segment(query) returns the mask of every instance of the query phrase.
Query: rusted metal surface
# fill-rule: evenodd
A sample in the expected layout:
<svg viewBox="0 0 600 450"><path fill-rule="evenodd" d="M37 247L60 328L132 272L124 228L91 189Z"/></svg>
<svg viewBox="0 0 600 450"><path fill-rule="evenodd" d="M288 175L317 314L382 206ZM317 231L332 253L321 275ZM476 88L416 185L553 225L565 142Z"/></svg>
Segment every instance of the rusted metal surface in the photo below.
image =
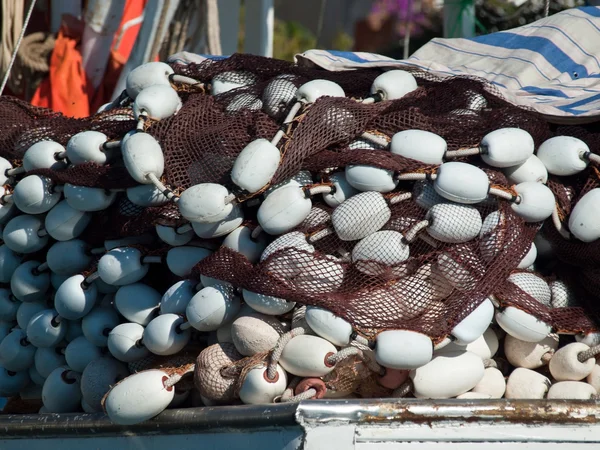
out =
<svg viewBox="0 0 600 450"><path fill-rule="evenodd" d="M0 417L0 435L1 439L54 437L59 436L68 437L126 435L155 435L201 433L206 431L217 432L233 432L256 431L263 429L282 429L286 427L298 427L294 415L297 405L291 404L253 406L252 405L194 408L165 411L157 417L143 423L131 426L121 426L113 424L104 414L81 414L77 413L65 414L6 415Z"/></svg>
<svg viewBox="0 0 600 450"><path fill-rule="evenodd" d="M277 435L290 441L291 448L297 448L303 434L306 448L319 450L326 444L411 441L448 442L452 441L481 442L492 440L503 442L511 436L527 441L562 442L566 440L588 442L596 435L600 446L600 403L596 401L498 400L467 401L463 400L371 399L367 400L327 400L307 401L299 404L251 405L198 408L166 411L156 418L138 425L125 427L113 424L102 414L57 414L0 416L0 443L6 447L11 440L24 445L37 439L52 442L65 438L69 441L95 436L94 442L108 442L105 438L143 437L156 439L168 436L178 439L195 435L210 436L219 434L260 437L267 440Z"/></svg>
<svg viewBox="0 0 600 450"><path fill-rule="evenodd" d="M588 401L570 400L461 400L375 399L356 401L333 400L306 402L301 403L296 414L297 420L301 423L326 423L337 422L361 424L386 424L390 426L400 423L432 424L439 422L487 423L492 422L516 423L520 424L573 425L600 424L600 402L593 400Z"/></svg>

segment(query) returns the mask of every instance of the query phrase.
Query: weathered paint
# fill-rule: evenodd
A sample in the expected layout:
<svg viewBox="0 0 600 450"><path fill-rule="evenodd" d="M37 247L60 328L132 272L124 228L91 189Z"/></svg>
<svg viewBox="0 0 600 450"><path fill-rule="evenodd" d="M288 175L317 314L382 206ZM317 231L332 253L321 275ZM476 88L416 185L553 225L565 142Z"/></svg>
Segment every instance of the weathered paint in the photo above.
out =
<svg viewBox="0 0 600 450"><path fill-rule="evenodd" d="M166 411L156 418L135 426L124 427L112 424L101 414L0 415L0 450L24 449L33 450L52 448L67 450L84 448L105 450L128 449L161 450L165 448L188 449L281 449L285 450L404 449L547 449L556 450L600 448L600 405L597 401L497 400L462 401L458 400L371 399L367 400L324 400L303 402L297 405L289 404L197 408Z"/></svg>

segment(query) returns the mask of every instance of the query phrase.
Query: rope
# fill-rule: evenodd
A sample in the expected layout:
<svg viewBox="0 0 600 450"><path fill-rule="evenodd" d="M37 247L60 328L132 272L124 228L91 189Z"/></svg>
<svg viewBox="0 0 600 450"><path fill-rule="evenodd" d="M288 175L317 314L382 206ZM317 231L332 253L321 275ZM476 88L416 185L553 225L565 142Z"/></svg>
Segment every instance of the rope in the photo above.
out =
<svg viewBox="0 0 600 450"><path fill-rule="evenodd" d="M327 362L328 364L335 365L344 360L352 356L362 356L362 351L355 347L346 347L328 357Z"/></svg>
<svg viewBox="0 0 600 450"><path fill-rule="evenodd" d="M396 176L396 180L401 181L415 181L426 180L428 176L427 174L423 173L407 173L403 174L400 174ZM434 179L436 175L431 175L432 179Z"/></svg>
<svg viewBox="0 0 600 450"><path fill-rule="evenodd" d="M307 241L312 244L313 243L324 238L333 234L334 234L334 231L330 228L327 228L320 230L309 236L308 235Z"/></svg>
<svg viewBox="0 0 600 450"><path fill-rule="evenodd" d="M222 51L220 37L219 14L217 0L206 0L206 10L207 32L207 40L209 53L213 55L221 55Z"/></svg>
<svg viewBox="0 0 600 450"><path fill-rule="evenodd" d="M182 373L176 373L172 375L164 382L164 386L165 388L169 388L173 386L177 383L187 374L194 371L195 370L195 366L196 365L192 364Z"/></svg>
<svg viewBox="0 0 600 450"><path fill-rule="evenodd" d="M18 56L21 64L32 71L39 72L49 72L49 62L48 57L54 48L56 40L53 35L42 32L35 32L24 37L21 47L18 52Z"/></svg>
<svg viewBox="0 0 600 450"><path fill-rule="evenodd" d="M403 384L398 388L393 391L391 395L392 398L401 398L405 397L411 393L412 393L414 386L412 382L412 380L409 380Z"/></svg>
<svg viewBox="0 0 600 450"><path fill-rule="evenodd" d="M374 351L370 348L366 339L360 336L357 336L356 339L351 342L350 345L357 348L361 351L360 357L361 359L371 371L377 373L381 375L385 374L385 369L380 365L376 362L375 355Z"/></svg>
<svg viewBox="0 0 600 450"><path fill-rule="evenodd" d="M561 236L565 239L570 239L570 232L566 230L560 218L557 206L556 204L552 214L552 221L554 226Z"/></svg>
<svg viewBox="0 0 600 450"><path fill-rule="evenodd" d="M13 66L16 59L19 48L22 42L34 8L36 0L31 0L30 5L17 41L14 47L9 64L6 69L0 89L0 97L3 93L5 88ZM3 0L2 7L3 5L3 13L7 8L5 7L11 3L18 6L21 4L15 0ZM11 20L9 16L8 19L4 13L3 14L3 31L5 28L5 24L7 20ZM19 23L18 18L18 11L17 16L12 18Z"/></svg>
<svg viewBox="0 0 600 450"><path fill-rule="evenodd" d="M596 345L596 346L591 347L587 350L580 352L577 357L578 361L582 363L585 362L590 359L596 357L596 355L600 354L600 345Z"/></svg>
<svg viewBox="0 0 600 450"><path fill-rule="evenodd" d="M548 364L552 358L554 354L554 350L549 350L548 352L543 355L542 354L541 360L544 364Z"/></svg>
<svg viewBox="0 0 600 450"><path fill-rule="evenodd" d="M364 139L374 144L384 148L388 146L389 144L388 140L384 138L371 133L365 132L360 136Z"/></svg>
<svg viewBox="0 0 600 450"><path fill-rule="evenodd" d="M300 327L304 327L308 325L307 324L305 320L305 315L307 307L305 306L300 306L300 307L293 311L292 320L292 329Z"/></svg>
<svg viewBox="0 0 600 450"><path fill-rule="evenodd" d="M301 377L295 376L290 382L283 394L278 398L275 399L275 402L287 402L291 397L292 399L295 389L301 381L302 379Z"/></svg>
<svg viewBox="0 0 600 450"><path fill-rule="evenodd" d="M410 199L412 198L412 193L410 192L405 192L395 195L394 195L389 199L389 203L393 205Z"/></svg>
<svg viewBox="0 0 600 450"><path fill-rule="evenodd" d="M489 192L490 194L508 201L515 202L518 204L521 201L517 202L516 201L514 197L511 193L510 193L497 188L490 188Z"/></svg>
<svg viewBox="0 0 600 450"><path fill-rule="evenodd" d="M444 156L447 159L459 158L468 156L472 156L480 154L480 149L478 148L470 148L466 149L461 149L453 151L447 151Z"/></svg>
<svg viewBox="0 0 600 450"><path fill-rule="evenodd" d="M332 192L334 188L330 185L319 185L309 188L308 190L311 196L315 196L319 194L328 194Z"/></svg>
<svg viewBox="0 0 600 450"><path fill-rule="evenodd" d="M550 4L550 0L546 0L545 2L544 17L548 17L549 13Z"/></svg>
<svg viewBox="0 0 600 450"><path fill-rule="evenodd" d="M414 241L421 231L427 228L430 224L431 223L427 220L422 220L414 225L404 234L404 238L410 243L410 242Z"/></svg>
<svg viewBox="0 0 600 450"><path fill-rule="evenodd" d="M295 337L301 335L305 334L305 329L301 327L297 327L284 334L278 339L277 343L273 349L271 353L269 362L267 370L267 376L271 381L275 378L277 371L277 365L281 357L283 351L285 347L290 340Z"/></svg>
<svg viewBox="0 0 600 450"><path fill-rule="evenodd" d="M20 95L25 91L24 97L27 101L32 97L33 93L46 74L50 71L49 62L56 40L52 34L43 32L37 32L25 36L18 51L11 74L7 83L7 87L16 95Z"/></svg>
<svg viewBox="0 0 600 450"><path fill-rule="evenodd" d="M283 397L282 395L281 402L290 403L295 403L303 401L312 399L317 393L317 391L313 388L311 388L299 394L294 396L289 396Z"/></svg>
<svg viewBox="0 0 600 450"><path fill-rule="evenodd" d="M491 359L485 359L484 361L483 359L484 368L498 368L498 366L495 360Z"/></svg>
<svg viewBox="0 0 600 450"><path fill-rule="evenodd" d="M10 64L10 57L14 49L14 45L18 39L18 37L22 30L23 20L24 0L2 0L2 34L0 38L1 52L0 69L3 77L7 70Z"/></svg>

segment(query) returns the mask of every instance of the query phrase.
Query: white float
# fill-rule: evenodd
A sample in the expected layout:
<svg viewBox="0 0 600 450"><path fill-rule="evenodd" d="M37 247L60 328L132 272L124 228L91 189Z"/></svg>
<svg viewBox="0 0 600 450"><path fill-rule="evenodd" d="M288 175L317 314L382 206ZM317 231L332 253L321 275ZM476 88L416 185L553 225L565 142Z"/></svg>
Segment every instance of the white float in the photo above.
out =
<svg viewBox="0 0 600 450"><path fill-rule="evenodd" d="M93 412L102 412L102 399L114 384L125 378L129 375L129 371L126 365L108 356L104 356L93 361L88 365L82 373L81 382L81 388L83 400L89 405Z"/></svg>
<svg viewBox="0 0 600 450"><path fill-rule="evenodd" d="M347 199L360 192L356 189L347 181L345 173L341 172L337 172L329 175L329 180L332 184L333 190L331 193L323 193L323 198L326 204L333 208L337 207Z"/></svg>
<svg viewBox="0 0 600 450"><path fill-rule="evenodd" d="M119 288L115 295L114 304L119 313L129 321L145 326L154 318L158 311L161 300L161 296L159 292L153 288L143 283L133 283Z"/></svg>
<svg viewBox="0 0 600 450"><path fill-rule="evenodd" d="M160 85L155 85L149 86L140 91L136 97L133 106L133 111L136 119L143 115L155 120L160 120L168 118L177 113L182 106L182 103L177 92L169 85Z"/></svg>
<svg viewBox="0 0 600 450"><path fill-rule="evenodd" d="M431 339L426 335L412 331L406 330L390 330L378 333L375 351L376 360L379 364L385 367L396 369L414 369L423 366L432 360L433 352L433 345Z"/></svg>
<svg viewBox="0 0 600 450"><path fill-rule="evenodd" d="M463 345L469 344L481 337L488 327L493 319L494 315L494 306L488 297L483 302L478 305L469 315L462 320L452 329L451 333L456 339L456 343Z"/></svg>
<svg viewBox="0 0 600 450"><path fill-rule="evenodd" d="M160 84L167 86L170 86L169 75L174 74L173 70L168 64L161 62L148 62L133 69L126 77L126 90L128 95L131 99L135 99L138 94L144 89L150 86Z"/></svg>
<svg viewBox="0 0 600 450"><path fill-rule="evenodd" d="M535 155L531 155L524 163L510 167L504 168L504 172L510 184L518 184L524 182L540 182L545 184L548 179L548 172L542 161Z"/></svg>
<svg viewBox="0 0 600 450"><path fill-rule="evenodd" d="M287 375L281 366L277 365L277 369L276 374L273 380L268 379L266 368L259 366L248 371L242 383L239 393L240 399L246 404L266 404L273 403L273 400L284 392L287 386Z"/></svg>
<svg viewBox="0 0 600 450"><path fill-rule="evenodd" d="M45 218L45 229L52 238L58 241L66 241L77 238L85 229L91 221L91 217L88 213L77 210L71 207L65 199L54 206L48 213Z"/></svg>
<svg viewBox="0 0 600 450"><path fill-rule="evenodd" d="M296 186L291 185L277 189L269 194L259 208L257 215L258 222L265 232L272 235L277 235L285 233L297 226L307 217L311 210L312 204L311 199L306 195L304 190Z"/></svg>
<svg viewBox="0 0 600 450"><path fill-rule="evenodd" d="M35 314L30 320L26 330L27 334L27 338L31 344L37 347L53 347L63 340L66 334L68 324L64 321L59 319L56 310L48 309Z"/></svg>
<svg viewBox="0 0 600 450"><path fill-rule="evenodd" d="M156 355L165 356L176 354L186 346L190 339L191 333L190 329L182 329L181 326L184 321L182 317L176 314L167 313L169 314L162 314L152 320L146 327L144 331L143 338L144 344L149 351Z"/></svg>
<svg viewBox="0 0 600 450"><path fill-rule="evenodd" d="M278 319L271 316L265 315L255 312L251 312L246 314L241 314L232 321L231 328L232 341L239 353L245 356L251 356L268 351L275 347L280 336L285 331Z"/></svg>
<svg viewBox="0 0 600 450"><path fill-rule="evenodd" d="M441 399L454 397L470 390L483 379L485 372L482 360L476 355L467 351L456 351L454 352L447 352L433 357L431 361L426 364L411 371L409 375L414 385L413 393L416 398L432 398Z"/></svg>
<svg viewBox="0 0 600 450"><path fill-rule="evenodd" d="M97 289L94 284L88 285L83 283L85 279L83 275L74 275L63 282L57 291L55 297L55 307L61 317L70 320L77 320L82 318L92 310L97 298Z"/></svg>
<svg viewBox="0 0 600 450"><path fill-rule="evenodd" d="M242 292L245 303L256 311L264 314L277 316L280 315L285 314L293 309L296 304L295 302L291 302L280 298L253 292L244 289Z"/></svg>
<svg viewBox="0 0 600 450"><path fill-rule="evenodd" d="M128 363L137 361L143 358L149 354L149 350L142 344L142 339L144 331L144 327L136 323L124 323L117 326L109 333L107 345L110 352L117 360Z"/></svg>
<svg viewBox="0 0 600 450"><path fill-rule="evenodd" d="M288 372L294 375L302 377L321 377L327 374L333 370L335 365L327 363L328 357L337 353L337 349L328 341L319 337L308 335L301 335L292 338L286 345L283 350L279 364Z"/></svg>
<svg viewBox="0 0 600 450"><path fill-rule="evenodd" d="M70 206L76 210L89 212L102 211L112 205L116 198L116 191L112 191L104 189L72 185L68 183L64 185L64 196Z"/></svg>
<svg viewBox="0 0 600 450"><path fill-rule="evenodd" d="M71 164L76 165L84 164L90 162L102 165L107 163L112 151L103 149L103 144L108 141L107 135L97 131L84 131L78 133L71 137L67 144L66 149L67 156Z"/></svg>
<svg viewBox="0 0 600 450"><path fill-rule="evenodd" d="M406 130L393 134L390 144L390 149L392 153L430 165L439 165L443 163L443 159L447 149L447 143L443 138L434 133L422 130Z"/></svg>
<svg viewBox="0 0 600 450"><path fill-rule="evenodd" d="M173 285L165 292L160 300L160 310L161 314L165 314L169 313L182 315L185 313L187 306L196 292L196 283L190 280L182 280L177 282Z"/></svg>
<svg viewBox="0 0 600 450"><path fill-rule="evenodd" d="M231 171L231 178L234 183L241 188L251 193L257 192L263 188L271 180L278 168L281 156L279 150L276 146L266 139L260 138L249 143L238 155Z"/></svg>
<svg viewBox="0 0 600 450"><path fill-rule="evenodd" d="M240 308L240 299L234 295L232 287L224 285L217 285L213 287L205 287L193 296L186 309L186 316L191 325L196 329L200 331L214 331L227 322L233 319L237 314Z"/></svg>
<svg viewBox="0 0 600 450"><path fill-rule="evenodd" d="M308 306L305 313L305 318L309 326L316 334L337 346L345 346L349 345L353 331L352 325L345 320L335 315L331 312L322 308L312 306Z"/></svg>
<svg viewBox="0 0 600 450"><path fill-rule="evenodd" d="M482 219L480 213L476 208L467 205L444 203L432 205L424 218L430 222L426 229L427 233L433 238L446 243L460 243L467 242L475 238L479 235L482 228Z"/></svg>
<svg viewBox="0 0 600 450"><path fill-rule="evenodd" d="M210 223L216 223L226 218L231 212L233 208L233 203L226 203L226 199L229 195L229 191L224 187L218 184L210 183L203 183L191 187L182 192L179 198L178 207L182 216L191 222Z"/></svg>
<svg viewBox="0 0 600 450"><path fill-rule="evenodd" d="M71 369L81 374L89 364L96 359L101 358L103 354L101 348L93 344L83 336L79 336L69 343L65 349L65 358L66 362Z"/></svg>
<svg viewBox="0 0 600 450"><path fill-rule="evenodd" d="M594 188L581 197L574 207L570 214L568 223L570 232L579 240L585 242L592 242L596 240L600 237L600 188Z"/></svg>
<svg viewBox="0 0 600 450"><path fill-rule="evenodd" d="M546 186L537 182L524 182L513 186L519 197L518 201L510 203L513 211L527 222L540 222L551 216L555 208L555 199L551 190Z"/></svg>
<svg viewBox="0 0 600 450"><path fill-rule="evenodd" d="M172 273L180 277L184 277L188 276L195 265L213 253L209 250L201 247L183 246L179 246L170 249L167 253L166 262L169 269Z"/></svg>
<svg viewBox="0 0 600 450"><path fill-rule="evenodd" d="M479 168L470 164L459 162L448 162L439 166L434 184L435 191L441 196L447 199L458 203L471 204L479 203L487 198L489 189L489 180L487 174Z"/></svg>
<svg viewBox="0 0 600 450"><path fill-rule="evenodd" d="M587 351L591 348L582 343L574 342L560 348L555 352L550 361L549 366L549 370L555 380L560 381L577 381L582 380L591 374L596 363L595 357L591 357L584 361L579 361L578 356L581 352Z"/></svg>
<svg viewBox="0 0 600 450"><path fill-rule="evenodd" d="M588 166L588 161L584 156L590 151L588 146L584 142L577 138L569 136L557 136L547 140L541 144L536 154L551 175L566 176L574 175L584 170Z"/></svg>
<svg viewBox="0 0 600 450"><path fill-rule="evenodd" d="M520 309L510 306L497 312L495 316L497 322L504 331L514 337L527 342L540 342L550 334L552 330L551 326L544 322L539 320L532 315Z"/></svg>
<svg viewBox="0 0 600 450"><path fill-rule="evenodd" d="M540 341L536 342L527 342L507 334L504 340L504 352L508 362L516 367L520 367L528 369L537 369L547 364L557 349L559 344L559 340L558 335L554 334L549 335Z"/></svg>
<svg viewBox="0 0 600 450"><path fill-rule="evenodd" d="M229 248L243 255L252 263L258 262L262 253L265 249L268 243L266 236L262 233L255 238L252 237L253 230L246 226L240 226L228 234L223 241L222 246Z"/></svg>
<svg viewBox="0 0 600 450"><path fill-rule="evenodd" d="M142 254L138 249L130 247L124 247L111 250L101 257L98 263L97 271L101 279L106 283L116 286L121 286L137 282L143 278L147 273L149 269L149 265L142 262Z"/></svg>
<svg viewBox="0 0 600 450"><path fill-rule="evenodd" d="M532 370L523 368L517 368L509 375L506 385L505 399L524 399L528 400L539 399L543 399L552 383L548 378L541 374Z"/></svg>
<svg viewBox="0 0 600 450"><path fill-rule="evenodd" d="M174 398L175 391L174 387L166 387L165 382L168 378L168 374L161 370L145 370L130 376L116 384L105 397L104 408L110 420L114 423L121 425L135 425L151 418L164 411Z"/></svg>
<svg viewBox="0 0 600 450"><path fill-rule="evenodd" d="M36 269L40 266L40 262L31 260L22 264L16 269L11 278L10 285L12 294L18 299L24 302L36 302L41 301L45 298L47 290L50 286L50 277L48 271L40 272Z"/></svg>
<svg viewBox="0 0 600 450"><path fill-rule="evenodd" d="M242 224L244 220L243 210L237 203L233 208L229 215L220 221L212 223L205 223L193 222L191 223L193 231L196 235L204 239L213 239L218 237L225 236L232 232Z"/></svg>
<svg viewBox="0 0 600 450"><path fill-rule="evenodd" d="M152 180L147 176L151 173L155 178L160 179L164 170L164 158L161 146L152 135L143 132L131 131L124 136L121 145L121 152L124 164L128 172L133 179L139 183L144 184L149 184Z"/></svg>
<svg viewBox="0 0 600 450"><path fill-rule="evenodd" d="M40 141L28 148L23 157L23 167L26 172L38 169L42 169L61 170L67 167L66 161L56 156L65 153L65 148L57 142L51 141Z"/></svg>
<svg viewBox="0 0 600 450"><path fill-rule="evenodd" d="M391 212L384 197L379 192L363 192L352 197L344 202L334 210L331 218L333 226L339 238L345 241L350 241L362 239L371 234L380 230L391 217Z"/></svg>
<svg viewBox="0 0 600 450"><path fill-rule="evenodd" d="M23 329L15 328L4 338L0 344L0 366L8 370L15 372L20 372L28 369L33 366L36 349L27 339L26 333Z"/></svg>
<svg viewBox="0 0 600 450"><path fill-rule="evenodd" d="M524 163L534 152L534 142L532 137L527 131L517 128L503 128L491 132L484 136L481 142L481 157L484 162L494 167L503 168L519 165Z"/></svg>
<svg viewBox="0 0 600 450"><path fill-rule="evenodd" d="M101 306L97 306L88 313L82 320L82 331L87 340L99 347L107 347L108 336L109 332L120 323L120 319L116 311L111 307Z"/></svg>
<svg viewBox="0 0 600 450"><path fill-rule="evenodd" d="M56 369L50 374L44 383L42 391L42 402L49 413L65 413L78 411L80 407L81 397L80 383L81 375L71 370L67 366L63 366Z"/></svg>
<svg viewBox="0 0 600 450"><path fill-rule="evenodd" d="M389 70L375 78L370 91L371 95L379 95L382 100L394 100L399 99L418 88L416 80L413 75L409 72L401 70Z"/></svg>
<svg viewBox="0 0 600 450"><path fill-rule="evenodd" d="M57 242L50 247L46 255L46 261L50 269L54 274L62 276L72 276L88 268L92 260L92 258L88 251L89 247L83 240L73 239L71 240Z"/></svg>

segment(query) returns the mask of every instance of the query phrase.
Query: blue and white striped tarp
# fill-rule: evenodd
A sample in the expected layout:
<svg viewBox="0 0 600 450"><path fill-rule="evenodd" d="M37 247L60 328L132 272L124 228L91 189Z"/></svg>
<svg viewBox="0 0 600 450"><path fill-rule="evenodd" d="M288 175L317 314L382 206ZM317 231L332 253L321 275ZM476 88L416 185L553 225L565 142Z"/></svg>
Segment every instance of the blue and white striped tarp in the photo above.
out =
<svg viewBox="0 0 600 450"><path fill-rule="evenodd" d="M395 60L371 53L312 50L296 56L298 64L314 64L329 70L348 70L363 67L388 67L409 66L419 68L443 77L458 75L478 76L494 83L505 98L512 103L533 108L551 120L559 122L587 122L600 119L600 7L584 7L570 9L515 29L466 39L434 39L421 48L407 60Z"/></svg>
<svg viewBox="0 0 600 450"><path fill-rule="evenodd" d="M297 64L315 65L331 71L350 70L367 67L389 68L410 66L430 72L442 77L465 75L481 77L495 84L502 95L511 103L532 108L545 116L549 121L582 123L600 119L600 7L584 7L570 9L512 30L465 39L434 39L420 49L407 60L395 60L378 54L359 52L343 52L328 50L310 50L296 56ZM184 63L201 61L207 57L183 52L170 57L168 61Z"/></svg>

